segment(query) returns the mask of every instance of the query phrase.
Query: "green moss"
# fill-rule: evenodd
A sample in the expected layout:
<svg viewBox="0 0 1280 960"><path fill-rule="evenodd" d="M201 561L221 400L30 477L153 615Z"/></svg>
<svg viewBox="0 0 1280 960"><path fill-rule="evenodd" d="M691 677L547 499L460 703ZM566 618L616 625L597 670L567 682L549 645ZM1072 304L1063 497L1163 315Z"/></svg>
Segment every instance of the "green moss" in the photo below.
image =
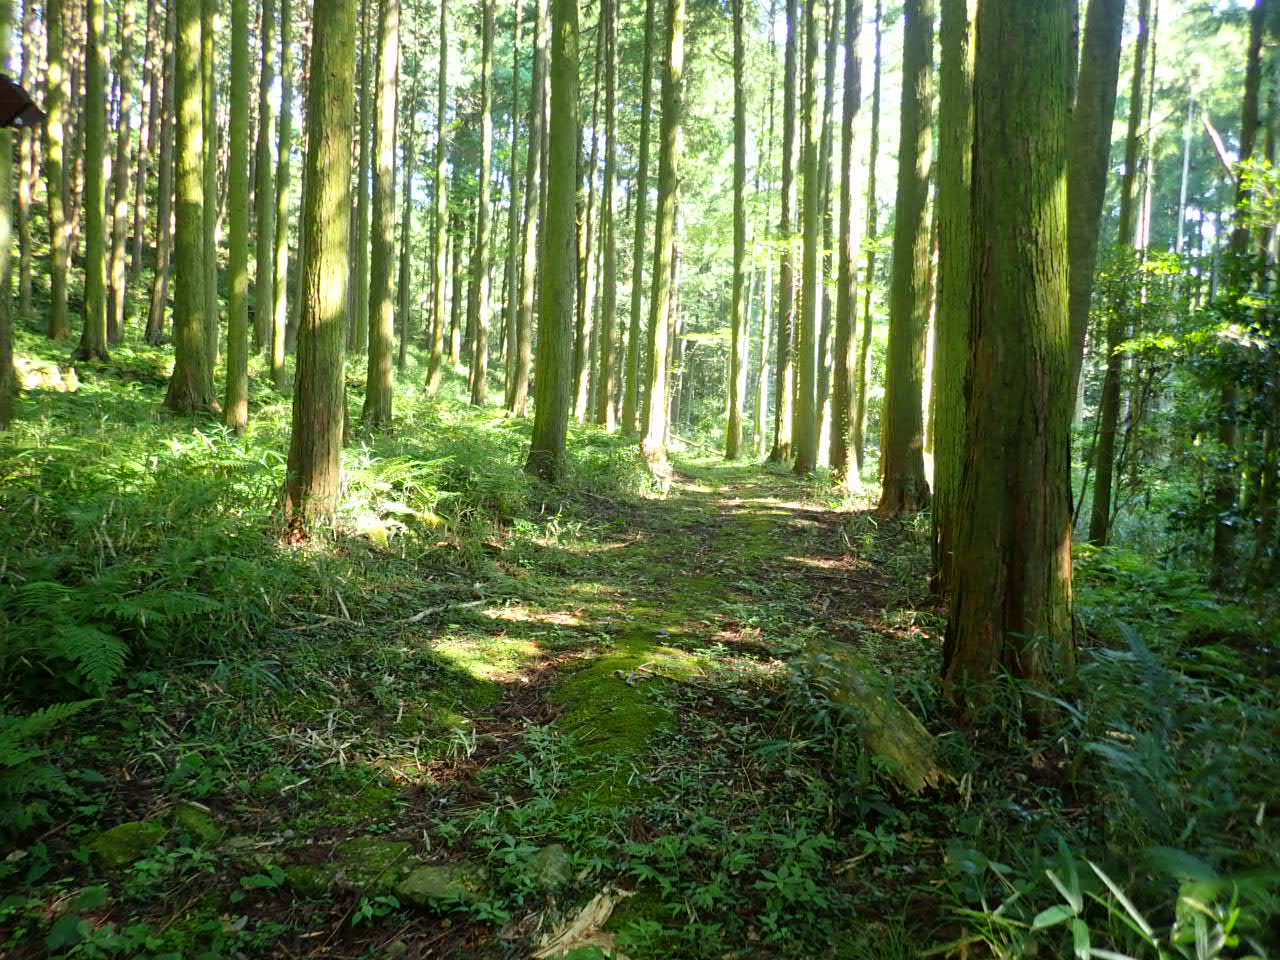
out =
<svg viewBox="0 0 1280 960"><path fill-rule="evenodd" d="M452 863L419 866L407 875L395 888L396 895L407 902L424 907L450 907L460 904L472 904L480 901L487 891L484 873L480 868L468 863Z"/></svg>
<svg viewBox="0 0 1280 960"><path fill-rule="evenodd" d="M122 868L141 858L146 852L163 840L169 830L161 823L156 821L135 821L121 824L101 834L90 843L90 849L103 865L109 868Z"/></svg>
<svg viewBox="0 0 1280 960"><path fill-rule="evenodd" d="M215 845L221 842L226 833L225 828L218 823L206 808L190 802L182 802L174 808L172 818L175 828L185 831L198 843L204 845Z"/></svg>
<svg viewBox="0 0 1280 960"><path fill-rule="evenodd" d="M293 865L285 868L285 876L290 887L296 892L304 896L315 898L323 896L327 891L333 879L334 871L326 866Z"/></svg>
<svg viewBox="0 0 1280 960"><path fill-rule="evenodd" d="M337 871L334 879L345 886L362 889L376 890L380 893L394 887L399 880L417 865L412 858L412 845L406 842L389 840L373 837L357 837L343 843L337 847L332 865Z"/></svg>

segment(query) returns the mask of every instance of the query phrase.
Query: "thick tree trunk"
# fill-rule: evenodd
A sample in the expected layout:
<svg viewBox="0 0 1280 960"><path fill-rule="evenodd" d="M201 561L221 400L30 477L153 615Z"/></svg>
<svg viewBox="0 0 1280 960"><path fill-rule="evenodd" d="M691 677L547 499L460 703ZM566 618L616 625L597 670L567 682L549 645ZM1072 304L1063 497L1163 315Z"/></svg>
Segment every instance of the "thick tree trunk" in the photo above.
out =
<svg viewBox="0 0 1280 960"><path fill-rule="evenodd" d="M353 125L354 55L356 34L354 5L346 0L315 0L310 74L307 94L306 213L302 227L301 301L292 427L283 506L293 529L303 532L309 524L331 518L337 506L345 408L344 391L345 314L347 307L347 250L350 221L351 130Z"/></svg>
<svg viewBox="0 0 1280 960"><path fill-rule="evenodd" d="M951 612L944 652L944 690L971 711L992 700L991 686L1004 674L1039 685L1070 664L1072 654L1070 489L1068 433L1070 421L1066 187L1069 14L1066 4L1029 4L1022 0L983 0L977 12L974 94L975 110L971 234L973 280L967 441L957 507Z"/></svg>
<svg viewBox="0 0 1280 960"><path fill-rule="evenodd" d="M368 367L362 420L368 428L379 429L388 426L392 418L392 396L394 380L393 355L395 328L395 307L392 274L395 257L395 141L398 112L398 83L400 63L400 0L379 0L377 30L377 70L375 122L375 152L376 172L373 184L369 302Z"/></svg>
<svg viewBox="0 0 1280 960"><path fill-rule="evenodd" d="M174 331L175 365L164 404L176 413L190 413L216 406L206 339L208 302L205 292L204 142L203 137L201 58L202 39L201 0L175 0L176 29L174 78L176 179L176 216L174 246Z"/></svg>
<svg viewBox="0 0 1280 960"><path fill-rule="evenodd" d="M853 491L860 487L859 475L849 456L853 418L854 339L853 335L856 312L854 193L854 130L861 97L861 64L857 53L862 15L862 0L844 0L844 93L841 132L841 205L832 404L830 462L833 475L843 489Z"/></svg>
<svg viewBox="0 0 1280 960"><path fill-rule="evenodd" d="M75 355L82 360L107 360L108 303L107 290L106 182L108 171L106 143L107 101L107 39L105 35L103 0L87 0L86 85L83 118L86 148L85 157L84 209L86 245L84 267L84 320L81 339Z"/></svg>
<svg viewBox="0 0 1280 960"><path fill-rule="evenodd" d="M228 265L229 294L224 417L227 428L242 435L248 424L248 365L249 343L248 316L249 198L249 112L251 65L248 0L232 0L231 13L229 152L227 165L229 222Z"/></svg>
<svg viewBox="0 0 1280 960"><path fill-rule="evenodd" d="M216 367L219 354L218 240L217 221L218 191L217 173L218 155L218 130L216 95L216 26L218 18L218 0L203 0L201 15L201 70L203 97L203 178L204 254L206 311L205 316L206 353L211 370Z"/></svg>
<svg viewBox="0 0 1280 960"><path fill-rule="evenodd" d="M571 399L571 336L574 320L577 282L576 257L576 160L578 137L578 0L554 0L551 26L549 142L547 189L547 213L542 241L542 264L543 276L535 386L535 415L526 471L551 483L562 479L566 466L566 441Z"/></svg>
<svg viewBox="0 0 1280 960"><path fill-rule="evenodd" d="M648 402L647 427L641 450L652 465L663 465L666 461L666 438L668 425L667 392L668 371L666 361L672 312L674 250L675 244L678 177L683 144L683 74L684 68L685 0L668 0L667 19L667 51L662 92L658 201L656 214L653 276L650 307Z"/></svg>
<svg viewBox="0 0 1280 960"><path fill-rule="evenodd" d="M643 267L647 234L648 190L650 155L650 137L653 45L656 26L656 0L646 0L642 77L640 126L636 183L630 312L630 324L628 338L626 384L623 402L622 423L624 431L636 437L641 431L642 390L641 357L643 290Z"/></svg>
<svg viewBox="0 0 1280 960"><path fill-rule="evenodd" d="M882 425L881 461L882 495L877 511L881 516L895 517L921 510L929 504L929 491L923 464L924 435L923 404L924 354L930 304L930 234L927 207L932 147L932 50L936 0L907 0L904 13L903 94L900 131L899 163L890 294L890 318Z"/></svg>

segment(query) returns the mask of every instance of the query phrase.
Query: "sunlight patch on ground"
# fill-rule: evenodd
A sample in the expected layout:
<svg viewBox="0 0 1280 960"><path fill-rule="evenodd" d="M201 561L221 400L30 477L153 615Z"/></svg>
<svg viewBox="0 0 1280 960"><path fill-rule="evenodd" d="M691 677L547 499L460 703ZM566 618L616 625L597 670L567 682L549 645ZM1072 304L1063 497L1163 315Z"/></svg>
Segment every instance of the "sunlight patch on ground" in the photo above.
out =
<svg viewBox="0 0 1280 960"><path fill-rule="evenodd" d="M526 606L509 606L504 608L486 610L483 615L490 619L523 623L540 623L558 626L581 626L586 622L575 612L553 611L535 611Z"/></svg>
<svg viewBox="0 0 1280 960"><path fill-rule="evenodd" d="M433 652L460 670L480 679L489 680L500 680L544 655L537 644L508 636L464 635L460 636L445 636L432 645Z"/></svg>

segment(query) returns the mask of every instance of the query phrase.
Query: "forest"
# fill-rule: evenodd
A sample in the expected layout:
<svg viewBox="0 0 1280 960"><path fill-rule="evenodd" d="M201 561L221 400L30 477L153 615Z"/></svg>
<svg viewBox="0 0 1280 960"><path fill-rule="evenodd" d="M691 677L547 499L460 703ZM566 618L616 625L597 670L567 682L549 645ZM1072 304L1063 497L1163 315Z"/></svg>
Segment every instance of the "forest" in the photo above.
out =
<svg viewBox="0 0 1280 960"><path fill-rule="evenodd" d="M104 960L688 958L1252 960L1280 957L1280 169L1280 3L1264 0L0 0L0 513L0 957Z"/></svg>

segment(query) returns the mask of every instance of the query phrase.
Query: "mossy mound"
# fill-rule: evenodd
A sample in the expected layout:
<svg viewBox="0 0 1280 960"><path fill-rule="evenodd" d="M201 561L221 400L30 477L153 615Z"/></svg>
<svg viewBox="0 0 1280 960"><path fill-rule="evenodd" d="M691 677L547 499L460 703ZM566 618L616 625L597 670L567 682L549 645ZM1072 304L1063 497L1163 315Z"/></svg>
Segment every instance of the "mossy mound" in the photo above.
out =
<svg viewBox="0 0 1280 960"><path fill-rule="evenodd" d="M482 870L474 865L466 862L417 866L395 888L396 895L404 901L423 907L447 908L460 904L473 904L481 901L487 890L486 878Z"/></svg>
<svg viewBox="0 0 1280 960"><path fill-rule="evenodd" d="M164 839L168 831L165 825L157 821L149 820L122 823L98 836L89 845L93 853L104 866L114 869L122 868L141 858L145 853Z"/></svg>
<svg viewBox="0 0 1280 960"><path fill-rule="evenodd" d="M185 831L199 844L210 846L220 843L226 835L226 830L213 816L209 810L201 805L190 802L182 802L175 807L172 814L172 821L175 828Z"/></svg>

